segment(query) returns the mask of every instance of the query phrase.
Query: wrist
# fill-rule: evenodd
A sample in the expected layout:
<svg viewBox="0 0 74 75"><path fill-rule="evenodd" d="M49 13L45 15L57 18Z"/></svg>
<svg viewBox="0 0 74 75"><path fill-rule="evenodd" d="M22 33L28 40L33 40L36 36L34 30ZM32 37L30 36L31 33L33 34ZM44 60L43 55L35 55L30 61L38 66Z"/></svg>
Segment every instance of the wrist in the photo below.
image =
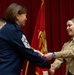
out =
<svg viewBox="0 0 74 75"><path fill-rule="evenodd" d="M56 58L56 56L53 52L52 57L52 58Z"/></svg>

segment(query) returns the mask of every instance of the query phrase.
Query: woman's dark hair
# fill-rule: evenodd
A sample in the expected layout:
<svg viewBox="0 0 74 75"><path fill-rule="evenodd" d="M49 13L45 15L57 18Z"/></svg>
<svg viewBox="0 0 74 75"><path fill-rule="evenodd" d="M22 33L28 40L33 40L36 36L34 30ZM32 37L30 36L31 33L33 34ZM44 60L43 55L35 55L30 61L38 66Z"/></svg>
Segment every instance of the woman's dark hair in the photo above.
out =
<svg viewBox="0 0 74 75"><path fill-rule="evenodd" d="M16 15L19 14L19 15L27 13L27 9L23 6L16 3L13 3L9 5L5 12L5 16L7 20L13 23L15 23L16 19L17 21Z"/></svg>
<svg viewBox="0 0 74 75"><path fill-rule="evenodd" d="M73 18L69 20L73 21L71 22L74 22L74 18Z"/></svg>

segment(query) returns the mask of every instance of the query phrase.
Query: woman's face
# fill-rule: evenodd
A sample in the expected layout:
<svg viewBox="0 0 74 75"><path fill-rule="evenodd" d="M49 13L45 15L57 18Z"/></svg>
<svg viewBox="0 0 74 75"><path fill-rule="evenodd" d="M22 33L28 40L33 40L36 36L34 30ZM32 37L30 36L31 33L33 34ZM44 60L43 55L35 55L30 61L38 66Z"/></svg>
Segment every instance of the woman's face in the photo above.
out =
<svg viewBox="0 0 74 75"><path fill-rule="evenodd" d="M74 22L70 20L68 20L67 23L67 31L70 36L74 37Z"/></svg>
<svg viewBox="0 0 74 75"><path fill-rule="evenodd" d="M27 16L26 12L25 14L21 14L16 16L17 18L17 19L16 23L20 26L22 26L20 27L24 26L27 19L26 14Z"/></svg>

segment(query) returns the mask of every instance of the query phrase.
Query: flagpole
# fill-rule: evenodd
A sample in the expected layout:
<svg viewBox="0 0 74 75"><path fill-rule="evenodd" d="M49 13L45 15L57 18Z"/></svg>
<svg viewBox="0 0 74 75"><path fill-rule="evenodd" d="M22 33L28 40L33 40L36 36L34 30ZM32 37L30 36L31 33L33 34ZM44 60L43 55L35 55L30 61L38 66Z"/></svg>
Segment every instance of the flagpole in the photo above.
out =
<svg viewBox="0 0 74 75"><path fill-rule="evenodd" d="M25 72L25 74L23 75L27 75L28 68L29 64L29 61L27 61Z"/></svg>

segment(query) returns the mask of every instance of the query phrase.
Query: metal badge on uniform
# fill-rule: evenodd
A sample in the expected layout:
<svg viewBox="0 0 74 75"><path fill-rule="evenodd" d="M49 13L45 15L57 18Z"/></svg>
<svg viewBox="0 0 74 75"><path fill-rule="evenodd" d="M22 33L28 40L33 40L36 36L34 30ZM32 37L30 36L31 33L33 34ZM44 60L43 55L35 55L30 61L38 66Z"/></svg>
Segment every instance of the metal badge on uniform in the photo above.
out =
<svg viewBox="0 0 74 75"><path fill-rule="evenodd" d="M26 35L22 35L22 38L21 39L26 48L30 48L30 46L25 36Z"/></svg>

